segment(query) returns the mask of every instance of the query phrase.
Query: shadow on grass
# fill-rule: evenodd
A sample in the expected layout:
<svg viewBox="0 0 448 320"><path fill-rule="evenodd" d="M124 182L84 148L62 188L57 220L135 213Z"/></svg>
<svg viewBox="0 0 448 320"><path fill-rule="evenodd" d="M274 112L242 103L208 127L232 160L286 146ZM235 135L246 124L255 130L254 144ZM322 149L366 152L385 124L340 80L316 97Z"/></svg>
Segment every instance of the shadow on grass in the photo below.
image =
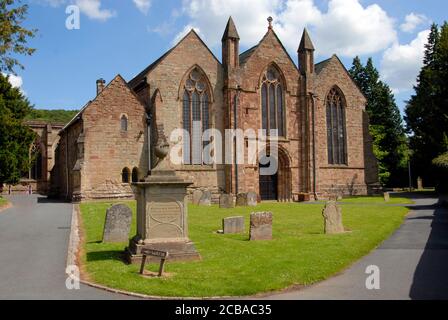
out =
<svg viewBox="0 0 448 320"><path fill-rule="evenodd" d="M109 260L124 262L124 251L99 251L95 252L88 252L86 255L86 259L88 262L97 261L111 261Z"/></svg>

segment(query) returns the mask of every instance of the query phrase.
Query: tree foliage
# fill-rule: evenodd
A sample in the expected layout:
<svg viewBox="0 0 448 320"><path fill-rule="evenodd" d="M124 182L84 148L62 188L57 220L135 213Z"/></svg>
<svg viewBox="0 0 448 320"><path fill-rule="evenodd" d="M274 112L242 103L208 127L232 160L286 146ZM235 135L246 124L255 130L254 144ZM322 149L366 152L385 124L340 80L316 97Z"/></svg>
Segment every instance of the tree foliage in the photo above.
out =
<svg viewBox="0 0 448 320"><path fill-rule="evenodd" d="M35 136L31 129L23 124L23 120L31 109L30 105L28 101L17 88L13 88L9 82L8 78L4 76L0 72L0 187L5 183L14 184L18 182L24 172L28 171L30 164L29 150Z"/></svg>
<svg viewBox="0 0 448 320"><path fill-rule="evenodd" d="M432 159L448 151L448 24L446 23L440 28L435 24L432 25L430 34L428 38L428 42L425 46L425 52L422 68L417 79L417 85L414 87L415 93L408 102L405 110L407 127L411 135L410 144L413 151L412 161L415 167L414 171L432 184L437 182L437 174L431 164Z"/></svg>
<svg viewBox="0 0 448 320"><path fill-rule="evenodd" d="M27 46L28 39L34 37L36 33L36 29L28 29L22 26L27 14L28 6L26 5L22 5L20 0L0 0L0 71L14 72L14 67L18 66L23 69L23 66L16 57L18 55L32 55L36 49Z"/></svg>
<svg viewBox="0 0 448 320"><path fill-rule="evenodd" d="M352 77L366 97L367 101L366 110L369 116L370 122L370 133L373 139L374 147L374 153L378 160L380 181L383 185L400 186L403 184L408 158L408 149L406 136L401 115L393 94L388 85L380 80L380 74L374 66L371 57L364 66L358 56L353 61L352 67L349 71Z"/></svg>
<svg viewBox="0 0 448 320"><path fill-rule="evenodd" d="M38 120L53 123L59 122L62 123L67 123L79 112L76 110L56 110L36 109L32 109L30 113L26 116L25 120Z"/></svg>

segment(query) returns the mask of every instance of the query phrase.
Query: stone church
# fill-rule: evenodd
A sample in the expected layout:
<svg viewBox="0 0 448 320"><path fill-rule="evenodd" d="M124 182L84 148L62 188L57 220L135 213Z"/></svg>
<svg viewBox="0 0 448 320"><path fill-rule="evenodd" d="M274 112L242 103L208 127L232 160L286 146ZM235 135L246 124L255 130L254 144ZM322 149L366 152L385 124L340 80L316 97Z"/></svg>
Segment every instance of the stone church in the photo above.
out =
<svg viewBox="0 0 448 320"><path fill-rule="evenodd" d="M268 30L260 42L245 52L240 53L240 37L231 17L222 36L222 62L216 57L193 29L171 49L128 82L119 75L107 84L101 79L97 81L97 96L86 104L74 118L59 131L59 139L54 149L54 164L50 176L50 194L75 201L92 199L129 198L135 196L132 183L144 178L154 162L154 141L162 131L167 137L175 129L182 128L191 133L193 122L199 122L203 131L214 128L223 132L226 128L277 129L279 137L278 172L268 176L260 175L260 165L248 164L207 164L188 147L183 149L183 164L170 164L179 176L191 179L194 183L189 190L204 189L212 191L215 200L222 193L257 192L260 200L301 201L316 197L324 198L331 194L368 194L378 186L377 163L372 151L372 142L368 130L368 119L365 109L366 100L336 55L319 63L314 62L314 45L305 29L298 45L298 56L293 58L287 52L272 27L272 19L268 19ZM193 134L187 139L194 140L202 137ZM242 148L247 148L247 140Z"/></svg>

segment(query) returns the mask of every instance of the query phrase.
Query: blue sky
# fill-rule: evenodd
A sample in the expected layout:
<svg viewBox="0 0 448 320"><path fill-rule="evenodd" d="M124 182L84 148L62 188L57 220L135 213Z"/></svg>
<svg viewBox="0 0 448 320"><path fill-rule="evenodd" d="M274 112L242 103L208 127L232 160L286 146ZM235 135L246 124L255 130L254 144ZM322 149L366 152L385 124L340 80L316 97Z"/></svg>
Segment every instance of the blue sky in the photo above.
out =
<svg viewBox="0 0 448 320"><path fill-rule="evenodd" d="M244 50L257 43L266 31L267 25L266 18L270 15L274 17L274 28L295 61L297 48L303 28L307 26L316 48L316 61L320 61L336 53L348 68L355 55L360 55L363 60L372 56L385 81L394 89L399 106L403 108L405 100L413 93L412 86L421 64L423 47L431 21L440 24L447 18L448 5L445 0L248 0L168 0L26 0L30 7L26 26L39 29L38 36L30 41L31 46L38 49L33 56L20 58L26 70L16 70L18 77L10 80L22 89L36 108L60 109L78 109L95 96L95 81L102 77L108 82L118 73L129 80L166 51L191 28L195 28L214 53L220 58L220 41L228 15L233 16L241 38L241 49ZM66 29L66 6L76 4L80 9L80 30L70 30Z"/></svg>

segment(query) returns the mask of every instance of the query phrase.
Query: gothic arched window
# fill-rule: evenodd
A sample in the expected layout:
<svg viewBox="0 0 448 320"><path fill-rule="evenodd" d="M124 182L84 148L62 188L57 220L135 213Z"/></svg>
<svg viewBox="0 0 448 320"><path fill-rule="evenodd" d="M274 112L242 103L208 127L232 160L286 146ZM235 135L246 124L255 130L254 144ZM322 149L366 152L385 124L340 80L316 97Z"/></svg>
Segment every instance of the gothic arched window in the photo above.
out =
<svg viewBox="0 0 448 320"><path fill-rule="evenodd" d="M203 164L202 153L203 148L207 143L202 141L202 133L210 128L210 95L208 91L207 81L205 76L198 68L194 68L189 75L184 85L183 104L182 119L183 117L183 128L189 134L184 137L183 156L184 164Z"/></svg>
<svg viewBox="0 0 448 320"><path fill-rule="evenodd" d="M136 167L134 167L132 171L132 182L134 183L138 182L138 179L139 175L138 168Z"/></svg>
<svg viewBox="0 0 448 320"><path fill-rule="evenodd" d="M346 130L346 123L344 99L342 94L339 89L333 87L330 91L326 99L326 108L327 130L328 160L328 164L347 165L347 153Z"/></svg>
<svg viewBox="0 0 448 320"><path fill-rule="evenodd" d="M130 181L130 169L128 168L123 168L122 173L122 183L129 183Z"/></svg>
<svg viewBox="0 0 448 320"><path fill-rule="evenodd" d="M121 118L121 129L124 133L125 132L128 130L128 117L127 119L126 115L122 115Z"/></svg>
<svg viewBox="0 0 448 320"><path fill-rule="evenodd" d="M285 112L284 91L284 87L281 81L280 73L273 67L269 67L263 76L262 80L261 93L262 124L262 129L270 130L271 129L278 129L278 136L285 136Z"/></svg>

